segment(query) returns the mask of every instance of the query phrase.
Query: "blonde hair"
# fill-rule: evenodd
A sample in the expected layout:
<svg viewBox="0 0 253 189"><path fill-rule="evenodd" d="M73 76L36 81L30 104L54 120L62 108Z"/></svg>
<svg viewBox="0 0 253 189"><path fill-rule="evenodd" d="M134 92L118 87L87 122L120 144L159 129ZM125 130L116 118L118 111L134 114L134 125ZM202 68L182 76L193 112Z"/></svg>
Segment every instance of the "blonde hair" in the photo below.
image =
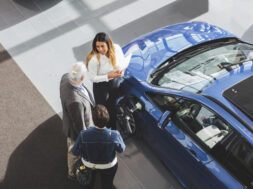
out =
<svg viewBox="0 0 253 189"><path fill-rule="evenodd" d="M87 69L88 67L89 62L94 55L96 55L98 62L100 68L100 53L97 51L96 44L97 41L101 42L105 42L107 44L108 50L107 54L106 54L110 61L110 62L115 70L116 66L116 64L115 49L113 45L113 43L111 39L106 33L103 32L99 32L95 37L92 43L92 48L91 52L87 55L86 61L86 65Z"/></svg>

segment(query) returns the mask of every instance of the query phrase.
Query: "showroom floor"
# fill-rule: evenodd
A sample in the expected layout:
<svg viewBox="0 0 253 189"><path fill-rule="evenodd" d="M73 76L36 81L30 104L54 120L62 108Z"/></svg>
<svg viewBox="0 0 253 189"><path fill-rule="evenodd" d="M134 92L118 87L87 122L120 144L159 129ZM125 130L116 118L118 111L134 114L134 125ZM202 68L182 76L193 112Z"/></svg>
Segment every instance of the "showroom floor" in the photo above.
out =
<svg viewBox="0 0 253 189"><path fill-rule="evenodd" d="M154 1L150 0L106 0L100 1L84 0L0 0L0 81L3 88L0 92L2 103L0 110L1 127L0 142L0 188L59 188L68 188L74 185L65 178L66 169L65 144L64 137L61 132L61 121L58 115L61 115L61 106L59 96L59 82L63 73L67 72L73 63L77 61L83 61L91 48L91 41L97 32L102 31L108 32L114 41L122 46L138 36L164 26L189 21L204 21L221 27L240 37L244 40L253 43L253 13L251 9L253 2L249 0L238 1L234 0L158 0ZM119 168L114 184L118 188L145 188L149 189L158 188L182 188L169 171L160 162L144 142L137 140L126 141L128 145L126 152L120 155ZM91 86L88 80L86 85Z"/></svg>

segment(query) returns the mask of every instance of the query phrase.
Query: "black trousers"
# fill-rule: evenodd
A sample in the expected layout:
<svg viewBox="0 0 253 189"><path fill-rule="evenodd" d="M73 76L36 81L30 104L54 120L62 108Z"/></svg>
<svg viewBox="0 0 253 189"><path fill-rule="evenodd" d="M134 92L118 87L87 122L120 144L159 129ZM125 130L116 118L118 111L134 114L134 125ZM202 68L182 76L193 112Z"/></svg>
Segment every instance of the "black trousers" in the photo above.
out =
<svg viewBox="0 0 253 189"><path fill-rule="evenodd" d="M101 182L102 189L112 189L113 185L113 181L118 167L118 162L114 167L107 169L96 169L92 171L92 178L93 178L92 182L90 186L90 188L93 188L96 181L95 178L96 178L96 174L98 173L100 174Z"/></svg>
<svg viewBox="0 0 253 189"><path fill-rule="evenodd" d="M108 127L115 129L116 116L115 107L115 103L120 94L120 83L118 78L115 78L107 82L103 82L95 83L93 85L93 91L96 104L101 104L107 107L108 111L110 115L110 119Z"/></svg>

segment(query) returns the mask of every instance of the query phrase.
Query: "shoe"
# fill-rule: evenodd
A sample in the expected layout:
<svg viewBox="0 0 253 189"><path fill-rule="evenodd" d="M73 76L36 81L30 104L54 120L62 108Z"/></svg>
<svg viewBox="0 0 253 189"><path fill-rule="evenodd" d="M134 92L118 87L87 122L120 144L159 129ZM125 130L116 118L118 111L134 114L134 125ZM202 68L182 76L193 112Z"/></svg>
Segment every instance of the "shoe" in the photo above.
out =
<svg viewBox="0 0 253 189"><path fill-rule="evenodd" d="M68 175L68 179L72 181L76 181L76 177L74 176Z"/></svg>

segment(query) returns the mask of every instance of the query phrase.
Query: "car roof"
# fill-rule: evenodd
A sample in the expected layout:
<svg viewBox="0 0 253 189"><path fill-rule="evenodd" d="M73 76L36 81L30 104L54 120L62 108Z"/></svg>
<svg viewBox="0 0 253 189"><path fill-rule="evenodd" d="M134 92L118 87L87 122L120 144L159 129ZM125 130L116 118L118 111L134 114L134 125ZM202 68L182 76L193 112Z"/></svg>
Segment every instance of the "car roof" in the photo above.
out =
<svg viewBox="0 0 253 189"><path fill-rule="evenodd" d="M127 55L132 54L131 60L129 65L126 71L126 75L130 74L138 80L146 81L149 74L156 68L171 57L186 49L188 49L199 44L218 39L225 38L235 37L234 35L216 26L211 25L203 22L189 22L185 23L182 23L165 27L149 33L139 37L129 43L122 48L124 53Z"/></svg>

